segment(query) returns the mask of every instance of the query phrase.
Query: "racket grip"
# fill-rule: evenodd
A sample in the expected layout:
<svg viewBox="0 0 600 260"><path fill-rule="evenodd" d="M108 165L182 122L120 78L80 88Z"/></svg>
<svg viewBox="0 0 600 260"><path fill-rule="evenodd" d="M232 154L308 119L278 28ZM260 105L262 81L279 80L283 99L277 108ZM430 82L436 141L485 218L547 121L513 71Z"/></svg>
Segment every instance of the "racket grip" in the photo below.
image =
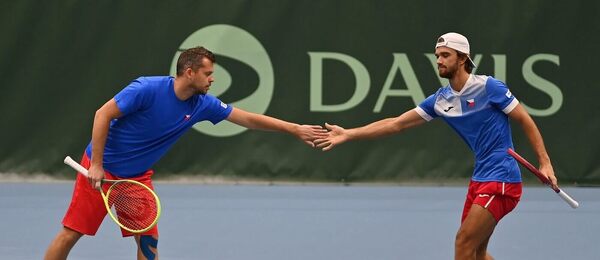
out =
<svg viewBox="0 0 600 260"><path fill-rule="evenodd" d="M565 192L559 189L559 191L557 194L568 204L574 209L578 208L579 207L579 203L576 201Z"/></svg>
<svg viewBox="0 0 600 260"><path fill-rule="evenodd" d="M87 177L88 175L88 170L75 161L69 156L66 156L64 160L64 163L68 165L85 176Z"/></svg>

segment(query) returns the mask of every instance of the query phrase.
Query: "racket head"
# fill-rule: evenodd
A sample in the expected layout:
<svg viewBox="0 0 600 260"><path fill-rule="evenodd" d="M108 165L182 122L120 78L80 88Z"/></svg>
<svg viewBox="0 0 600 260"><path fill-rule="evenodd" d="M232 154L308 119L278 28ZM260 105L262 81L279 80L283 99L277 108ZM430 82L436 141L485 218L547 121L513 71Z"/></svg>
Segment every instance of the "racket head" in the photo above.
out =
<svg viewBox="0 0 600 260"><path fill-rule="evenodd" d="M104 183L110 184L106 192L103 191L104 202L109 215L119 226L125 230L135 234L143 233L154 227L157 223L161 213L161 206L159 198L154 191L147 186L137 181L131 180L105 180Z"/></svg>

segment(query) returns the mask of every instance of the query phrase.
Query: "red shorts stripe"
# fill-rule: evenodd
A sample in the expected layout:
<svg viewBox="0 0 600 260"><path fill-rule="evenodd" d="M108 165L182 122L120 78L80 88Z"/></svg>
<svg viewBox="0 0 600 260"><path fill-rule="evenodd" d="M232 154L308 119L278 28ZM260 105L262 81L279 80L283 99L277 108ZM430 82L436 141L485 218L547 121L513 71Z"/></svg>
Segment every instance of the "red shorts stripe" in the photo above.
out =
<svg viewBox="0 0 600 260"><path fill-rule="evenodd" d="M86 235L95 235L107 213L102 197L99 191L91 187L86 177L78 173L77 176L71 202L63 219L62 224L66 227ZM151 177L154 173L153 170L148 170L138 177L128 178L140 182L148 186L149 188L154 189L152 184ZM84 153L80 163L84 168L89 169L90 165L89 157ZM155 225L153 228L142 235L158 235L158 229ZM109 173L105 171L105 179L122 179ZM121 228L122 236L130 236L134 234L122 229Z"/></svg>
<svg viewBox="0 0 600 260"><path fill-rule="evenodd" d="M471 181L468 190L462 214L461 223L465 220L472 205L475 204L479 205L487 209L493 216L496 220L498 222L516 207L520 199L522 192L522 183L482 182Z"/></svg>

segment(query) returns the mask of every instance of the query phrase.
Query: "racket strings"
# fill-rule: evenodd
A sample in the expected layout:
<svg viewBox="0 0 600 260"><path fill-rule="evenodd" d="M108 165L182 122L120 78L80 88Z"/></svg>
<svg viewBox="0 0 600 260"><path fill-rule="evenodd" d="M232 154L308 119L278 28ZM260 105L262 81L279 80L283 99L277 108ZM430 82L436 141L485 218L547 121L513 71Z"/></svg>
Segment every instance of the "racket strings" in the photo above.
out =
<svg viewBox="0 0 600 260"><path fill-rule="evenodd" d="M118 182L113 185L108 195L108 200L111 207L112 214L117 217L118 221L124 226L132 230L142 230L147 228L154 223L158 213L157 203L153 194L147 189L139 184L131 182Z"/></svg>

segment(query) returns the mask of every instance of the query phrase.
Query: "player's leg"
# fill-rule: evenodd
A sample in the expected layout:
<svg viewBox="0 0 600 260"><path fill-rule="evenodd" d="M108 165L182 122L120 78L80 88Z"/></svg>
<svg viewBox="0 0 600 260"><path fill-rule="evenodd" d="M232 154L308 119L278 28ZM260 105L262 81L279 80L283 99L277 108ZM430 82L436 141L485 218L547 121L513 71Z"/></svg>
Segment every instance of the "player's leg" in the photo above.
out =
<svg viewBox="0 0 600 260"><path fill-rule="evenodd" d="M159 239L158 225L155 225L154 227L142 234L132 234L131 232L121 229L123 237L133 236L137 245L137 260L155 260L159 259L157 245L158 247L158 237ZM153 183L151 178L154 173L154 170L149 170L141 175L129 179L142 183L147 186L154 191Z"/></svg>
<svg viewBox="0 0 600 260"><path fill-rule="evenodd" d="M73 230L66 227L63 228L57 235L51 243L46 252L44 259L47 260L61 260L66 259L70 251L80 238L83 234Z"/></svg>
<svg viewBox="0 0 600 260"><path fill-rule="evenodd" d="M158 235L135 235L134 237L137 244L137 260L158 260L158 251L157 247L158 243Z"/></svg>
<svg viewBox="0 0 600 260"><path fill-rule="evenodd" d="M91 187L86 178L82 175L78 174L75 183L71 201L66 213L62 221L63 227L56 237L51 243L45 255L45 259L65 259L73 247L82 235L95 235L105 216L107 214L100 192ZM88 156L84 154L80 163L88 169L90 164Z"/></svg>
<svg viewBox="0 0 600 260"><path fill-rule="evenodd" d="M479 246L481 247L477 248L476 259L479 260L494 260L494 258L488 253L487 252L487 246L489 242L491 235Z"/></svg>
<svg viewBox="0 0 600 260"><path fill-rule="evenodd" d="M137 244L137 260L155 260L159 259L157 245L158 247L158 240L159 236L158 229L158 224L146 232L142 234L138 234L134 235L135 240ZM140 176L135 177L131 179L142 183L150 188L154 191L152 180L153 170L149 170ZM122 230L124 236L128 236L133 235L130 233Z"/></svg>
<svg viewBox="0 0 600 260"><path fill-rule="evenodd" d="M455 259L459 260L466 259L477 259L477 250L488 241L496 225L496 220L490 212L482 206L473 203L464 221L461 225L457 234L455 244Z"/></svg>
<svg viewBox="0 0 600 260"><path fill-rule="evenodd" d="M521 183L483 182L479 182L471 181L467 194L463 211L461 226L457 235L455 246L455 255L456 259L493 259L487 252L487 246L497 223L505 216L515 208L519 201L522 191Z"/></svg>

